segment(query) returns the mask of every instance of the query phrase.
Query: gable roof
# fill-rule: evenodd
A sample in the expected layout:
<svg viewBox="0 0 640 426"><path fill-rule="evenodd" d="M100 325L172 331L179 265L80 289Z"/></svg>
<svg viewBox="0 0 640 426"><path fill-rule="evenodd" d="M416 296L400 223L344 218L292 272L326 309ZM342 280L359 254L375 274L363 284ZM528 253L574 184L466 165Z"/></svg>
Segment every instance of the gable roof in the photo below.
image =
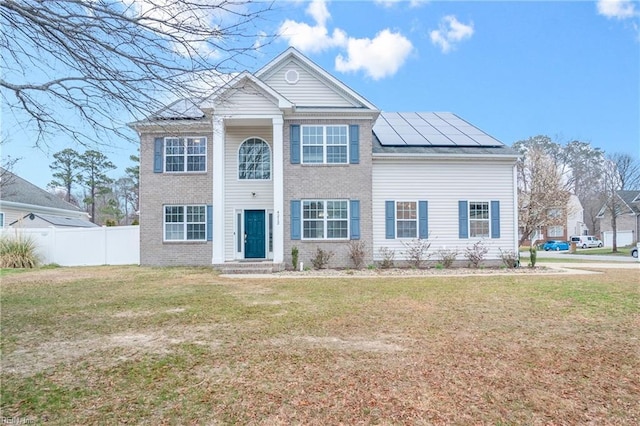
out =
<svg viewBox="0 0 640 426"><path fill-rule="evenodd" d="M7 203L11 203L41 207L55 209L66 210L77 213L84 213L81 209L74 205L65 201L21 178L10 171L0 168L4 181L0 189L0 204Z"/></svg>
<svg viewBox="0 0 640 426"><path fill-rule="evenodd" d="M283 96L259 79L247 71L244 71L238 75L220 90L208 97L207 99L200 103L200 108L211 108L214 106L215 100L221 98L230 90L238 86L242 81L247 80L253 83L264 92L274 99L276 101L279 108L290 108L293 106L291 102Z"/></svg>
<svg viewBox="0 0 640 426"><path fill-rule="evenodd" d="M617 197L621 200L630 213L637 215L640 215L640 205L638 205L638 199L640 199L640 190L617 190L616 193ZM601 208L598 212L596 216L598 218L603 218L607 209L606 204L603 204Z"/></svg>
<svg viewBox="0 0 640 426"><path fill-rule="evenodd" d="M378 111L377 107L365 98L336 78L296 49L292 47L290 47L256 72L255 76L261 80L265 80L274 73L291 61L295 62L329 86L340 92L344 96L353 100L364 108L374 111Z"/></svg>

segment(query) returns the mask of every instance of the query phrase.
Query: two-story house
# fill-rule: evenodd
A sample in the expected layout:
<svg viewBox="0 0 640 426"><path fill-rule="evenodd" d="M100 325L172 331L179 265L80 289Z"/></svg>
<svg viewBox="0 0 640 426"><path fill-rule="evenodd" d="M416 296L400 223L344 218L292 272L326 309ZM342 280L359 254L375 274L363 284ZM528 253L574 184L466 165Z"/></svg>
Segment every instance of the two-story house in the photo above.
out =
<svg viewBox="0 0 640 426"><path fill-rule="evenodd" d="M418 239L429 239L432 252L440 248L463 250L481 240L490 249L486 259L498 260L501 250L517 250L516 153L497 140L452 113L386 113L291 47L255 73L243 72L210 97L203 100L181 100L145 120L130 124L140 134L140 211L141 263L148 265L226 265L254 259L271 264L277 269L291 263L291 249L298 248L300 260L308 264L318 247L334 253L330 266L349 267L348 242L355 240L364 243L367 264L380 260L380 249L394 250L396 261L405 258L406 245Z"/></svg>

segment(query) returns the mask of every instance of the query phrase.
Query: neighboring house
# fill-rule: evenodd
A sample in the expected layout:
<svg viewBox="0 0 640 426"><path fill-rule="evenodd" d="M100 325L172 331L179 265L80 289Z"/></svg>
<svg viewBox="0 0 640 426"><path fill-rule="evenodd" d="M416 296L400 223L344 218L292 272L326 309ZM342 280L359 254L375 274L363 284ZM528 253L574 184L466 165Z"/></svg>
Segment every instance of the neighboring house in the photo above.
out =
<svg viewBox="0 0 640 426"><path fill-rule="evenodd" d="M77 207L34 185L7 170L2 169L2 182L0 188L0 228L17 227L29 228L44 227L90 227L97 226L89 221L89 215Z"/></svg>
<svg viewBox="0 0 640 426"><path fill-rule="evenodd" d="M553 220L556 224L540 227L534 234L530 240L525 240L523 245L530 245L532 240L538 244L547 240L552 240L569 241L571 236L588 234L588 228L584 221L584 210L577 196L572 194L567 203L567 209L556 209L558 208L549 209L547 213L548 217Z"/></svg>
<svg viewBox="0 0 640 426"><path fill-rule="evenodd" d="M618 247L626 246L638 243L638 233L640 229L640 190L621 190L617 191L618 203L618 215L616 219L617 236L616 241ZM606 247L612 247L613 243L613 234L611 220L611 212L603 205L596 218L600 221L600 229L603 242Z"/></svg>
<svg viewBox="0 0 640 426"><path fill-rule="evenodd" d="M458 250L462 261L464 249L481 240L489 249L487 259L498 262L500 250L517 251L516 152L452 113L381 113L373 104L291 47L255 73L243 72L206 100L182 100L145 120L130 124L140 134L140 213L141 265L226 265L248 260L261 260L279 268L291 263L293 247L299 249L299 259L308 265L319 249L335 252L329 266L349 267L349 243L356 240L364 245L367 265L382 259L381 249L395 250L395 260L406 259L406 245L424 238L431 243L430 254L442 248Z"/></svg>

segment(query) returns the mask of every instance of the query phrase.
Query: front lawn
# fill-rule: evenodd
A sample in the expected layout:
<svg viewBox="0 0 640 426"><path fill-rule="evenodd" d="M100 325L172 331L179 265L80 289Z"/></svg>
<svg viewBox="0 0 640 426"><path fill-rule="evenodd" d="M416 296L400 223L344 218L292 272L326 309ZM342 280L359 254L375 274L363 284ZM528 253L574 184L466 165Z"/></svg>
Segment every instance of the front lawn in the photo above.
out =
<svg viewBox="0 0 640 426"><path fill-rule="evenodd" d="M590 275L536 275L347 279L224 279L204 268L90 267L38 270L1 277L2 417L38 423L61 424L610 424L639 424L640 420L640 343L638 337L640 296L637 279L624 270Z"/></svg>

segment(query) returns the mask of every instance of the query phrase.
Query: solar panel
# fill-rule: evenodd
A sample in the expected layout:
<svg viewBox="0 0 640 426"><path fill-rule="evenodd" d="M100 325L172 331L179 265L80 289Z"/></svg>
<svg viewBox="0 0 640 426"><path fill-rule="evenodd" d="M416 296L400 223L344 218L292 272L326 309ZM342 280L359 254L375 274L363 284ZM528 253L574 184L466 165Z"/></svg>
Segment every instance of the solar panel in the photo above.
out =
<svg viewBox="0 0 640 426"><path fill-rule="evenodd" d="M381 113L373 128L376 135L382 145L391 146L409 145L414 146L455 146L478 147L504 146L499 141L452 113L414 112L400 113L394 112L392 113Z"/></svg>

